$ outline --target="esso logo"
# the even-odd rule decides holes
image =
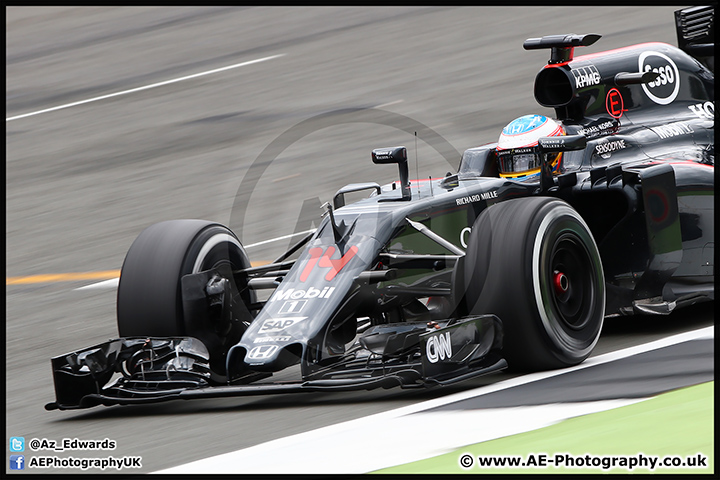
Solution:
[[[648,51],[640,53],[639,60],[639,71],[644,73],[650,71],[658,73],[658,77],[653,81],[646,84],[642,84],[642,88],[647,96],[654,102],[661,105],[666,105],[674,101],[678,94],[680,87],[680,77],[678,68],[671,58],[661,53],[652,51]]]

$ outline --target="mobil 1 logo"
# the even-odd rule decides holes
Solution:
[[[301,312],[305,306],[308,300],[290,300],[283,303],[278,312],[280,314],[296,314]]]
[[[642,85],[643,90],[650,100],[661,105],[667,105],[674,101],[678,94],[680,87],[680,77],[678,68],[672,59],[663,53],[652,51],[645,51],[640,54],[639,59],[639,71],[644,73],[650,71],[658,73],[657,78],[653,81]]]

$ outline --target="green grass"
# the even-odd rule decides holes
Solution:
[[[714,381],[662,394],[646,401],[602,412],[569,419],[554,425],[533,431],[467,446],[450,453],[420,461],[379,470],[372,473],[506,473],[510,474],[525,473],[573,473],[683,473],[714,474]],[[641,465],[631,468],[574,467],[560,466],[503,468],[477,467],[477,456],[521,456],[523,461],[540,461],[540,453],[550,459],[567,453],[577,458],[588,454],[600,461],[602,456],[621,456],[639,458],[659,457],[660,462],[665,456],[677,456],[684,460],[689,457],[696,463],[699,454],[705,456],[707,466],[702,468],[675,467],[656,467],[654,471]],[[473,466],[469,468],[460,467],[459,460],[464,453],[474,456]]]

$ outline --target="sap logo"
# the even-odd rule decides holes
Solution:
[[[445,332],[447,333],[430,336],[427,341],[426,346],[426,354],[428,359],[432,364],[442,360],[449,359],[452,355],[452,348],[450,332]]]
[[[276,353],[279,348],[277,345],[266,345],[262,346],[257,346],[252,348],[249,353],[248,356],[249,359],[258,360],[262,360],[270,358]]]
[[[638,61],[639,72],[647,72],[652,71],[658,73],[658,77],[653,81],[646,84],[642,84],[642,88],[646,95],[654,102],[661,105],[666,105],[674,101],[679,92],[680,86],[680,78],[678,68],[671,58],[664,54],[653,51],[647,51],[640,53]]]
[[[257,333],[263,333],[278,332],[283,330],[307,318],[308,317],[287,317],[279,319],[268,319],[263,322]]]
[[[330,297],[335,289],[335,287],[324,287],[322,290],[311,287],[306,290],[303,290],[291,288],[284,290],[275,292],[269,300],[271,302],[281,300],[295,300],[304,299],[321,298],[326,299]]]
[[[601,81],[601,77],[597,69],[594,65],[584,67],[580,67],[571,71],[571,72],[575,79],[577,89],[584,88],[584,87],[598,85]]]
[[[714,119],[714,102],[709,101],[701,104],[689,105],[688,107],[696,116],[702,119]]]

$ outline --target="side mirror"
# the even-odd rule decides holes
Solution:
[[[407,162],[407,149],[403,146],[397,146],[399,147],[394,147],[374,149],[372,152],[372,161],[376,164],[398,164],[401,188],[401,196],[400,200],[411,200],[411,193],[409,179],[409,174]]]
[[[333,205],[336,210],[344,206],[345,206],[345,194],[370,189],[374,189],[378,195],[381,193],[381,187],[377,183],[371,182],[361,183],[350,184],[345,186],[338,190],[333,198]]]
[[[583,135],[566,135],[568,136],[545,137],[538,139],[538,144],[542,153],[559,152],[581,150],[587,146],[587,137]]]
[[[566,135],[568,136],[545,137],[538,139],[538,146],[543,159],[541,167],[540,184],[540,192],[547,192],[555,183],[551,170],[551,166],[549,162],[546,154],[550,153],[580,150],[586,149],[587,143],[587,137],[583,135]]]
[[[372,152],[372,161],[376,164],[391,164],[395,163],[398,164],[407,162],[407,149],[403,146],[397,146],[399,147],[382,148],[374,149]]]

